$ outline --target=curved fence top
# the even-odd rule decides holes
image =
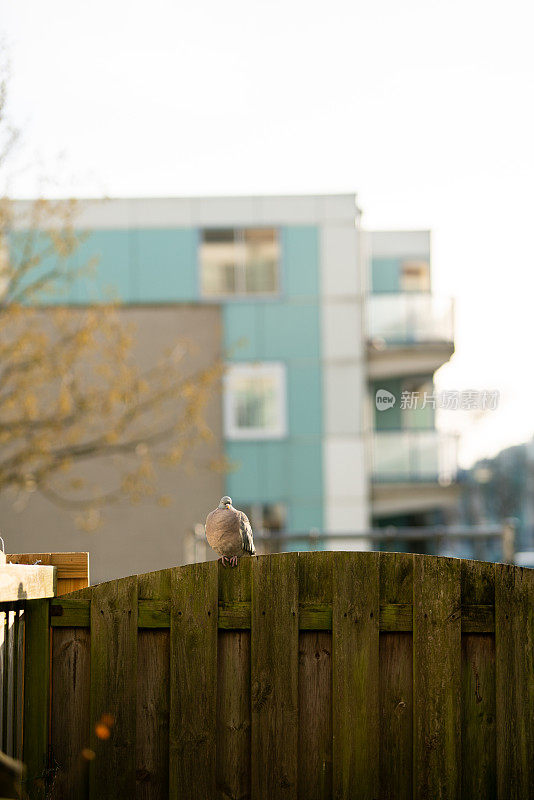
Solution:
[[[100,584],[48,602],[53,657],[41,653],[27,707],[30,712],[52,683],[52,701],[39,706],[52,715],[24,759],[36,776],[50,743],[66,789],[57,797],[118,798],[134,796],[140,779],[147,797],[229,797],[314,799],[367,797],[424,798],[496,797],[525,798],[534,784],[534,721],[532,711],[534,676],[534,570],[505,564],[403,553],[324,551],[276,554],[242,559],[237,568],[227,568],[214,561],[172,568]],[[86,747],[90,740],[89,782],[79,771],[78,753]],[[41,636],[38,617],[33,624],[42,650],[49,646],[48,630]]]

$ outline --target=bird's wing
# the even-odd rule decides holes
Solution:
[[[255,549],[253,541],[253,535],[251,526],[247,516],[243,512],[239,511],[239,521],[240,531],[242,538],[242,542],[243,550],[251,555],[255,555]]]

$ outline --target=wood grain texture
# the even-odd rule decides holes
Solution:
[[[73,765],[89,731],[97,758],[91,764],[93,797],[182,798],[258,800],[262,798],[345,798],[453,800],[461,797],[531,798],[534,686],[533,663],[533,571],[510,566],[406,554],[324,553],[282,554],[242,560],[236,569],[225,569],[214,562],[148,574],[134,578],[77,591],[70,597],[24,603],[30,618],[24,671],[26,680],[25,741],[33,776],[29,797],[44,800],[48,723],[47,686],[47,607],[53,615],[51,767],[61,766],[49,800],[86,798],[82,764],[79,779],[62,784],[65,763]],[[93,729],[106,712],[114,717],[110,738],[98,740]],[[91,713],[87,689],[91,622],[93,659]],[[6,709],[9,729],[11,686],[8,673]],[[75,685],[86,692],[80,703]],[[16,603],[1,607],[12,614]]]
[[[299,797],[309,800],[323,800],[332,795],[332,639],[330,631],[319,631],[303,630],[299,636],[299,702],[298,777]],[[300,609],[322,604],[330,607],[331,618],[332,588],[332,554],[327,552],[299,553],[299,591]]]
[[[23,724],[24,728],[23,751],[23,760],[27,767],[24,786],[30,800],[45,800],[45,778],[48,762],[49,711],[50,693],[50,648],[49,605],[48,600],[36,600],[27,603],[24,613],[25,629],[24,686],[24,703]]]
[[[8,668],[7,675],[7,696],[4,737],[4,752],[13,758],[14,752],[13,722],[14,718],[14,677],[16,665],[15,662],[15,611],[11,610],[6,614],[7,630],[6,644]]]
[[[11,719],[12,731],[12,748],[11,755],[15,758],[20,759],[22,755],[19,748],[19,730],[22,721],[21,712],[22,690],[22,684],[20,670],[20,656],[21,650],[20,645],[21,633],[20,616],[21,612],[17,609],[14,613],[13,628],[13,673],[12,696],[12,715]]]
[[[90,724],[89,713],[90,691],[90,635],[88,629],[76,628],[62,628],[53,631],[52,642],[51,756],[57,770],[54,781],[54,788],[52,796],[55,800],[85,800],[88,794],[88,778],[89,762],[84,752],[90,745]]]
[[[461,735],[462,759],[462,797],[479,797],[489,800],[496,798],[495,650],[494,634],[465,633],[464,621],[462,616],[462,730]],[[492,563],[466,559],[461,561],[461,583],[462,609],[468,604],[483,604],[493,612],[494,600],[494,567]]]
[[[460,691],[461,687],[461,622],[460,559],[414,554],[413,614],[414,748],[414,797],[423,800],[455,800],[460,797],[461,765]]]
[[[221,797],[236,800],[245,800],[250,797],[251,763],[250,651],[250,631],[238,630],[220,630],[218,641],[217,718],[217,789]],[[219,608],[229,603],[249,605],[249,626],[250,628],[251,559],[241,559],[236,569],[228,569],[219,564],[218,596]]]
[[[19,760],[23,760],[23,727],[24,683],[24,643],[25,631],[24,612],[20,609],[19,614],[18,647],[17,645],[18,653],[17,659],[18,665],[18,671],[16,701],[16,719],[17,731],[15,757]]]
[[[202,800],[216,796],[216,715],[217,693],[217,561],[200,564],[194,564],[172,570],[171,579],[170,676],[170,714],[169,733],[170,761],[169,800]]]
[[[534,734],[534,569],[522,568],[510,565],[495,564],[495,642],[496,646],[497,778],[499,800],[516,800],[532,796],[534,789],[534,760],[533,756]]]
[[[51,627],[90,627],[90,600],[79,598],[76,593],[76,597],[58,598],[51,601]],[[411,603],[380,603],[379,622],[380,631],[389,632],[411,632],[413,625],[412,619],[413,608]],[[251,622],[251,601],[219,601],[218,614],[218,628],[226,630],[250,630]],[[170,628],[170,600],[155,598],[153,599],[140,599],[138,605],[138,627],[148,629]],[[299,602],[299,630],[332,631],[332,605],[311,601]],[[462,604],[462,632],[471,633],[494,633],[494,604]]]
[[[75,579],[84,578],[88,581],[89,573],[89,552],[62,552],[60,553],[38,553],[8,554],[6,557],[8,563],[32,565],[37,561],[40,561],[42,565],[56,566],[58,571],[58,580],[70,578]]]
[[[65,598],[60,600],[52,600],[50,603],[50,622],[52,627],[90,627],[90,600],[82,599],[77,599]]]
[[[252,712],[252,799],[257,800],[263,798],[296,800],[298,789],[298,553],[288,553],[252,558],[251,690]]]
[[[30,599],[37,599],[54,597],[56,593],[56,568],[49,566],[30,566],[14,564],[0,565],[0,602],[5,602]]]
[[[1,721],[4,716],[4,708],[5,706],[4,695],[6,688],[6,683],[4,677],[5,662],[7,657],[6,648],[6,615],[7,617],[4,604],[0,608],[0,750],[4,750],[3,728]]]
[[[380,796],[381,800],[412,800],[413,707],[412,638],[411,632],[381,633],[380,638]],[[410,630],[412,626],[413,558],[412,554],[396,553],[380,553],[380,591],[381,607],[389,607],[393,604],[410,605]]]
[[[141,622],[138,618],[139,629],[138,635],[137,706],[136,764],[136,800],[166,800],[168,796],[169,776],[169,680],[170,630],[152,629],[141,630]],[[171,570],[166,570],[138,576],[139,613],[143,605],[152,604],[166,604],[169,617]]]
[[[333,664],[333,797],[337,800],[350,800],[355,797],[365,800],[375,800],[379,791],[379,553],[345,552],[337,554],[333,571],[333,621],[332,642]]]
[[[92,588],[91,617],[91,678],[90,719],[93,749],[97,756],[90,764],[90,796],[92,800],[117,800],[135,795],[137,655],[137,613],[138,603],[137,576],[99,584]]]
[[[9,713],[9,683],[11,662],[12,656],[10,652],[10,619],[12,612],[6,609],[1,615],[2,635],[1,645],[2,651],[2,672],[1,676],[2,690],[1,736],[1,748],[3,752],[9,755],[8,729]]]

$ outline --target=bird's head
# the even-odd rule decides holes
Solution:
[[[218,508],[227,508],[232,505],[232,500],[229,496],[225,496],[221,498]]]

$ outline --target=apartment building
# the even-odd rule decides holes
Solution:
[[[456,437],[438,432],[435,422],[441,399],[435,390],[433,375],[454,353],[453,303],[451,298],[437,296],[432,293],[430,238],[429,231],[383,231],[370,233],[370,284],[366,297],[367,315],[366,344],[372,455],[370,503],[372,524],[378,527],[392,525],[403,527],[440,525],[456,520],[459,493],[456,481]],[[386,392],[386,402],[380,402],[380,393]]]
[[[228,366],[218,407],[209,412],[214,435],[214,457],[224,453],[232,468],[225,474],[185,486],[192,503],[180,503],[180,512],[172,519],[157,508],[135,517],[120,508],[84,548],[77,534],[57,533],[56,509],[44,514],[41,500],[31,502],[41,524],[40,540],[50,549],[96,549],[96,580],[127,573],[116,555],[133,534],[144,555],[155,534],[163,545],[150,548],[149,566],[128,564],[128,571],[144,571],[169,565],[168,537],[173,537],[176,564],[189,558],[182,540],[225,493],[250,514],[256,530],[335,534],[366,531],[371,525],[419,524],[442,520],[455,500],[454,461],[445,462],[441,439],[434,426],[434,414],[427,409],[411,413],[401,408],[400,395],[404,389],[431,389],[435,370],[453,353],[452,307],[431,295],[430,244],[428,232],[363,232],[355,194],[324,196],[84,200],[78,225],[91,233],[76,255],[78,264],[95,255],[99,258],[95,276],[79,278],[58,302],[83,306],[114,294],[124,302],[124,312],[142,313],[144,335],[154,349],[185,329],[202,343],[203,354],[223,353]],[[37,545],[19,515],[19,549],[30,550]],[[398,398],[393,408],[379,412],[374,399],[382,389]],[[164,478],[167,493],[174,480],[177,498],[185,497],[181,480],[173,472]]]

